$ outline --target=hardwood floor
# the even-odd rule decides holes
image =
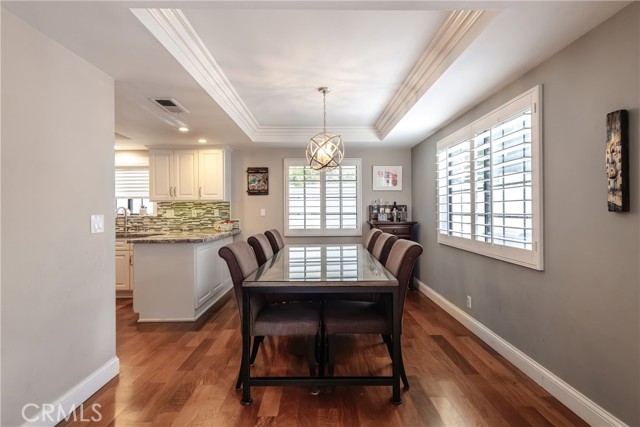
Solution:
[[[176,426],[318,426],[583,426],[588,425],[528,378],[418,291],[408,293],[404,314],[403,347],[406,369],[411,388],[402,392],[403,405],[395,406],[389,403],[390,387],[337,387],[313,397],[307,387],[252,387],[253,404],[247,407],[240,405],[241,392],[235,391],[234,386],[240,363],[241,342],[236,302],[228,296],[218,309],[196,324],[137,324],[130,300],[117,300],[117,354],[120,359],[120,374],[88,400],[83,407],[100,404],[101,422],[63,421],[60,426],[110,426],[143,427]],[[390,374],[390,360],[380,336],[339,336],[336,357],[336,374]],[[266,337],[252,370],[259,375],[307,374],[305,339]]]

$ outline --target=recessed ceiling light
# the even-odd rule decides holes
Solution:
[[[187,127],[183,126],[181,127],[180,127],[177,129],[181,132],[187,132],[190,130]]]
[[[198,142],[202,144],[204,144],[208,141],[207,140],[202,138],[203,139],[199,139]]]

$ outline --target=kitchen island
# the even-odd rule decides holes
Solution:
[[[134,276],[135,286],[133,290],[133,310],[139,314],[138,322],[170,322],[195,321],[232,288],[232,284],[226,263],[218,255],[218,250],[223,246],[233,241],[233,235],[239,234],[238,229],[230,232],[204,233],[179,233],[148,236],[127,239],[127,243],[133,243],[135,265]]]

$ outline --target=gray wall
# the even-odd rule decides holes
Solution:
[[[284,187],[283,164],[284,158],[304,158],[305,145],[303,141],[298,149],[264,149],[236,150],[232,152],[232,184],[231,217],[241,219],[242,237],[245,239],[253,234],[262,232],[271,228],[276,228],[282,232],[284,225]],[[411,205],[411,149],[366,149],[350,148],[348,142],[345,142],[346,158],[362,158],[363,177],[362,188],[363,212],[368,212],[367,207],[375,199],[381,198],[391,203],[406,204],[409,208],[408,215],[412,216]],[[373,165],[392,166],[403,165],[403,191],[372,191],[372,169]],[[269,167],[269,195],[262,196],[254,195],[247,195],[246,173],[247,167],[264,167]],[[322,242],[325,238],[293,237],[285,239],[285,243],[311,243]],[[339,238],[331,237],[330,241],[357,242],[361,241],[362,237],[349,237]],[[370,229],[366,222],[366,213],[363,217],[363,233]],[[266,217],[260,217],[260,208],[266,208]]]
[[[22,408],[26,403],[41,404],[54,402],[115,357],[115,344],[114,184],[113,148],[114,138],[114,88],[112,79],[2,9],[2,132],[1,185],[2,210],[1,221],[2,233],[1,368],[2,426],[23,425]],[[105,234],[90,234],[90,214],[105,214]]]
[[[420,238],[426,249],[420,260],[420,280],[611,413],[631,426],[640,425],[639,402],[640,366],[639,219],[640,195],[638,150],[640,151],[638,126],[639,112],[639,4],[635,2],[553,57],[503,89],[412,150],[412,182],[435,183],[435,154],[437,141],[537,84],[543,84],[544,168],[545,272],[539,272],[438,244],[436,240],[435,185],[413,186],[414,218],[422,223]],[[605,166],[605,114],[618,109],[628,109],[630,114],[630,149],[631,213],[607,213]],[[466,294],[473,297],[473,310],[467,310],[465,303]]]

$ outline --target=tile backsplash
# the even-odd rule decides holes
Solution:
[[[168,232],[195,231],[196,232],[212,232],[214,223],[217,221],[230,219],[230,202],[156,202],[156,214],[153,216],[146,216],[132,215],[128,217],[129,231]],[[124,216],[116,216],[116,232],[120,232],[124,231]]]

